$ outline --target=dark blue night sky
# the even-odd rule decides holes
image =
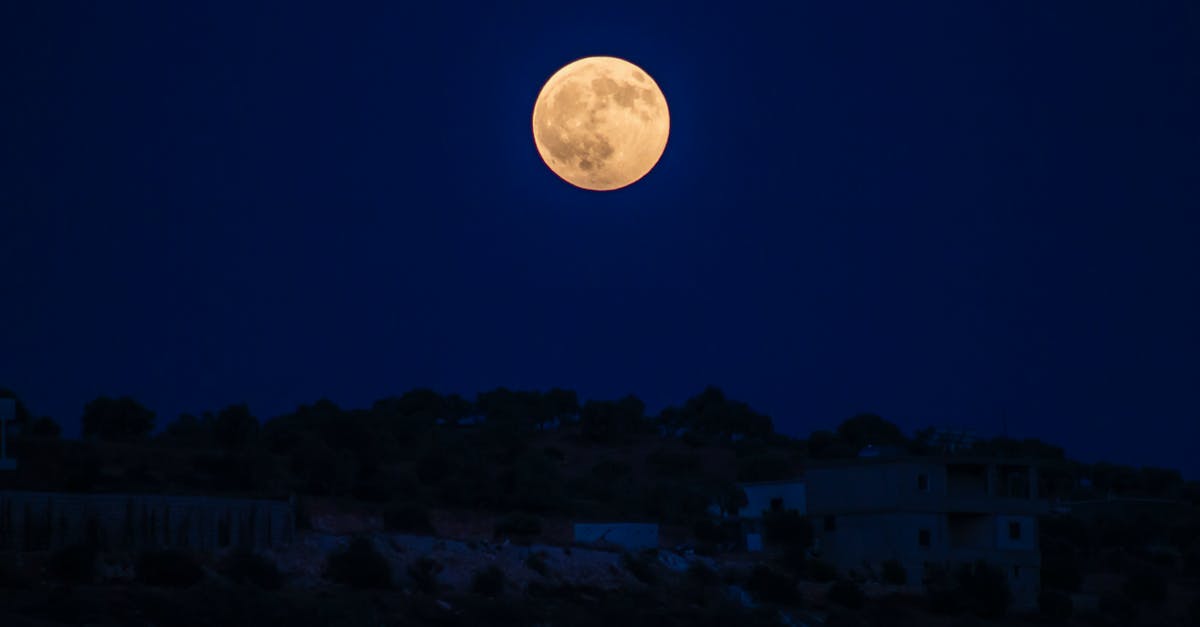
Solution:
[[[655,410],[715,384],[773,417],[781,431],[801,435],[868,410],[911,429],[951,424],[1058,442],[1075,458],[1173,466],[1200,478],[1195,449],[1200,413],[1200,7],[1194,2],[1027,2],[996,3],[551,3],[547,4],[325,3],[8,2],[0,10],[0,386],[15,389],[36,414],[51,414],[76,435],[83,403],[100,394],[132,394],[166,420],[244,400],[262,418],[326,396],[352,408],[419,385],[470,394],[484,389],[570,387],[591,399],[637,393]],[[660,165],[639,183],[616,193],[591,193],[568,186],[541,164],[529,130],[533,102],[545,78],[571,60],[596,53],[628,58],[656,78],[671,105],[672,135]]]

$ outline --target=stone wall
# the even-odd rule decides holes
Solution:
[[[294,536],[294,514],[292,505],[287,501],[137,494],[80,494],[41,492],[0,491],[0,551],[26,551],[49,550],[80,543],[91,543],[107,550],[129,550],[172,547],[208,551],[238,546],[259,549],[288,544]]]

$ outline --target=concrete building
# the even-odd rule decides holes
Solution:
[[[930,567],[952,567],[982,559],[1006,572],[1014,597],[1014,608],[1035,608],[1040,582],[1040,558],[1036,517],[1049,511],[1049,504],[1038,497],[1036,465],[1013,460],[967,458],[872,457],[813,463],[806,468],[807,508],[814,530],[816,552],[843,572],[878,573],[883,562],[895,558],[905,569],[909,584],[920,585]]]

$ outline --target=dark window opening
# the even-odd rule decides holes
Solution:
[[[1016,540],[1021,538],[1021,526],[1020,522],[1014,521],[1009,522],[1009,535],[1010,539]]]
[[[836,523],[836,517],[832,516],[826,516],[824,519],[824,530],[827,532],[831,532],[836,531],[837,524]]]
[[[927,547],[931,546],[931,532],[926,529],[920,529],[918,535],[918,542],[921,547]]]
[[[917,487],[919,491],[925,492],[929,491],[929,484],[928,475],[924,474],[919,474],[917,477]]]
[[[782,498],[776,498],[772,498],[770,502],[770,508],[772,512],[783,512],[783,502]]]

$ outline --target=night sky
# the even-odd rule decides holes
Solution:
[[[468,394],[495,387],[576,389],[587,399],[637,393],[654,412],[714,384],[773,417],[781,432],[802,435],[867,410],[904,426],[951,425],[1054,441],[1078,459],[1172,466],[1200,479],[1200,279],[1200,5],[1194,2],[1029,2],[816,2],[459,4],[349,3],[5,2],[0,8],[0,383],[77,436],[82,405],[99,394],[134,396],[167,420],[243,400],[263,419],[324,397],[354,408],[419,385]],[[542,164],[532,141],[529,116],[541,84],[562,65],[589,54],[626,57],[655,77],[671,107],[671,138],[660,163],[644,180],[614,193],[585,192],[563,182]]]

